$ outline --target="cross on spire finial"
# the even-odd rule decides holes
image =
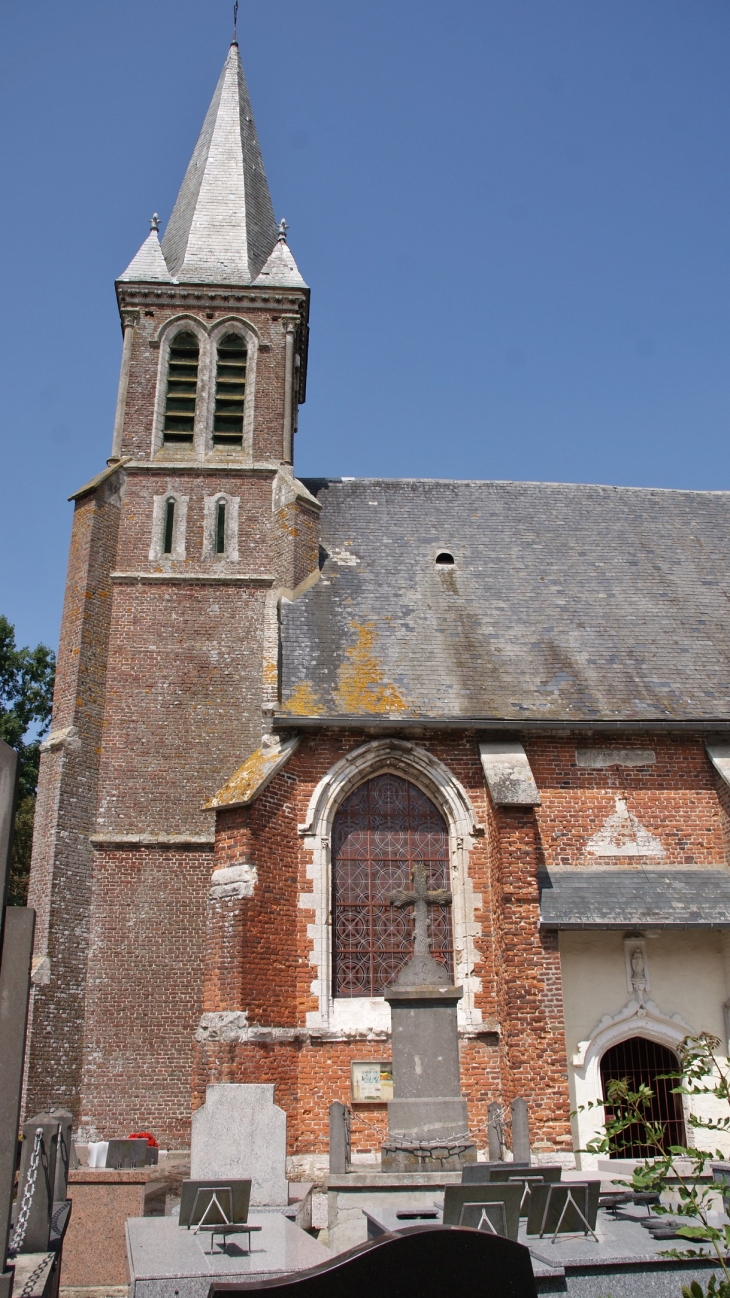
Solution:
[[[414,906],[415,937],[413,959],[431,959],[428,932],[428,904],[450,905],[452,901],[452,894],[450,890],[441,888],[429,890],[428,885],[426,863],[419,861],[414,864],[412,891],[398,890],[392,893],[389,898],[390,903],[395,907]]]
[[[284,218],[283,217],[278,226],[278,242],[282,243],[286,243],[288,226]]]
[[[233,11],[233,38],[232,43],[237,45],[237,23],[239,0],[234,0]]]

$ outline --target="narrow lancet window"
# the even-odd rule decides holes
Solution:
[[[175,501],[172,499],[168,499],[165,505],[164,526],[163,553],[166,555],[171,555],[173,550],[175,512]]]
[[[218,555],[224,555],[226,550],[225,539],[226,515],[226,505],[224,501],[219,501],[216,506],[215,529],[215,553]]]
[[[169,353],[168,376],[164,423],[164,442],[169,443],[193,444],[198,376],[199,350],[197,338],[192,332],[182,332],[173,339]]]
[[[245,340],[239,335],[231,333],[225,336],[219,344],[217,350],[216,388],[213,430],[213,445],[236,447],[242,447],[244,404],[246,380],[247,349]]]

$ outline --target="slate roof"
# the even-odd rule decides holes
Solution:
[[[277,240],[276,224],[248,92],[237,43],[232,43],[162,242],[162,251],[171,274],[181,282],[231,282],[245,284],[254,280],[272,252]]]
[[[151,282],[173,282],[163,256],[156,229],[153,229],[125,271],[119,278],[121,282],[132,282],[136,281]]]
[[[590,871],[575,869],[552,870],[543,875],[541,892],[541,927],[548,929],[626,928],[630,926],[681,927],[730,927],[730,872],[725,869],[703,870],[638,870]]]
[[[304,483],[322,502],[322,579],[282,610],[282,711],[293,717],[380,716],[528,721],[727,720],[730,716],[730,494],[563,484],[424,480],[318,479]],[[435,563],[438,552],[449,551],[456,561],[450,566]]]
[[[159,280],[167,278],[180,283],[251,284],[261,272],[277,245],[277,228],[238,45],[232,43],[163,238],[160,255],[148,238],[120,280]],[[290,255],[286,266],[280,266],[281,254],[276,268],[287,275],[286,283],[303,283]],[[280,281],[270,276],[265,282],[273,284]]]

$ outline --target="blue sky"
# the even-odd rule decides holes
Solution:
[[[242,0],[238,31],[277,218],[286,216],[292,250],[313,291],[309,388],[297,438],[297,472],[311,474],[538,479],[712,489],[730,488],[730,77],[730,6],[723,0],[282,0],[274,4]],[[226,53],[232,20],[229,0],[3,1],[0,11],[0,150],[5,199],[0,208],[2,437],[0,610],[15,622],[22,643],[57,642],[71,513],[66,497],[103,466],[110,449],[121,341],[113,284],[147,233],[149,214],[157,209],[165,225]]]

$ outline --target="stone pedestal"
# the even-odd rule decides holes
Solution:
[[[121,1170],[80,1168],[69,1173],[67,1194],[73,1205],[63,1248],[63,1285],[70,1287],[120,1286],[128,1283],[125,1224],[128,1217],[164,1216],[167,1185],[164,1173],[156,1168]]]
[[[381,1150],[383,1171],[399,1172],[456,1170],[477,1159],[476,1146],[469,1140],[467,1104],[460,1091],[457,1015],[457,1004],[463,993],[462,989],[449,985],[438,985],[445,971],[431,959],[416,956],[403,971],[397,983],[385,996],[391,1007],[394,1099],[388,1103],[389,1135]]]

